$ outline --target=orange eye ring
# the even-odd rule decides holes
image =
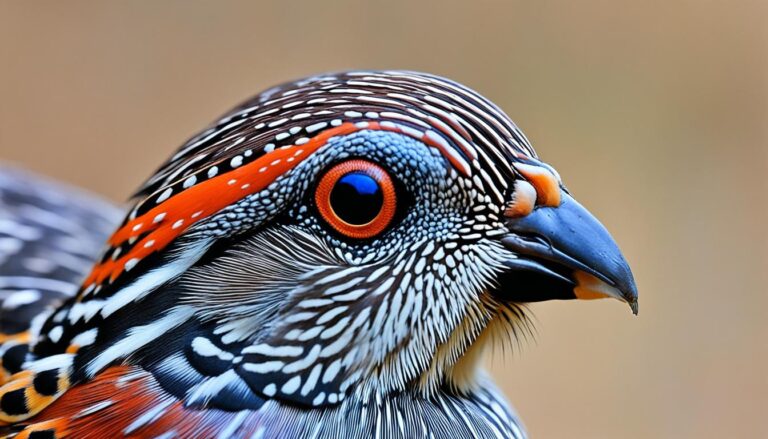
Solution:
[[[315,194],[315,202],[318,210],[323,219],[337,232],[349,238],[362,239],[371,238],[381,233],[391,222],[395,214],[397,205],[397,197],[394,185],[388,173],[382,168],[374,163],[357,159],[343,162],[334,166],[323,175],[317,187]],[[344,195],[339,195],[338,189],[334,194],[334,190],[339,186],[340,180],[349,179],[353,175],[365,178],[369,191],[372,183],[377,186],[373,206],[366,206],[374,210],[380,198],[381,205],[377,212],[372,213],[365,221],[358,224],[343,219],[338,205],[334,209],[334,201],[339,205],[340,196],[342,202],[356,202],[352,199],[343,199]],[[345,206],[349,210],[349,205]]]

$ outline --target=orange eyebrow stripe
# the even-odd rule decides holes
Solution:
[[[196,212],[203,211],[197,218],[185,225],[179,233],[198,221],[216,212],[237,200],[261,190],[302,161],[312,153],[325,144],[330,137],[347,134],[356,131],[354,124],[348,123],[325,131],[303,145],[277,149],[266,154],[250,163],[193,186],[171,197],[166,201],[153,208],[141,216],[130,221],[111,237],[109,243],[115,247],[132,237],[136,237],[150,230],[160,229],[179,220],[192,220],[191,216]],[[153,219],[162,214],[166,215],[156,224]],[[246,190],[241,188],[247,184]]]
[[[136,238],[145,233],[150,233],[135,244],[131,251],[114,261],[110,260],[96,266],[83,284],[102,284],[108,277],[113,281],[124,271],[126,263],[132,259],[142,259],[154,252],[163,248],[192,225],[233,203],[247,196],[260,191],[298,164],[326,143],[330,137],[347,134],[360,130],[352,123],[346,123],[339,126],[326,130],[303,144],[275,150],[245,165],[189,188],[171,197],[142,215],[128,222],[110,237],[109,243],[112,247],[116,247],[132,238]],[[164,214],[160,221],[153,221],[157,216]],[[179,221],[183,222],[174,228]]]
[[[561,201],[560,190],[560,186],[558,181],[554,174],[545,168],[537,166],[521,163],[515,163],[513,166],[533,185],[536,190],[537,196],[537,205],[552,207],[556,207],[560,205]]]

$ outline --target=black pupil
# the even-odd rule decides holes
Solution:
[[[350,225],[362,225],[370,222],[380,213],[383,203],[383,196],[381,188],[376,180],[364,172],[354,171],[339,178],[332,190],[330,196],[331,207],[338,217]]]

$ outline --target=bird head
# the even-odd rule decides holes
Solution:
[[[355,393],[369,395],[412,390],[428,394],[445,385],[461,390],[473,386],[477,360],[490,332],[525,326],[525,303],[555,299],[588,299],[609,297],[625,301],[637,312],[637,293],[629,267],[605,228],[569,194],[556,171],[538,158],[525,137],[501,110],[473,91],[445,79],[413,72],[353,72],[314,77],[276,87],[241,105],[180,148],[139,191],[125,221],[109,240],[106,252],[85,281],[77,297],[47,321],[37,352],[74,351],[75,380],[90,377],[117,361],[137,362],[155,373],[162,385],[192,402],[224,406],[271,399],[312,407],[335,405]]]

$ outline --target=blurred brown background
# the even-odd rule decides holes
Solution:
[[[610,228],[634,268],[641,295],[639,318],[617,302],[535,304],[538,340],[524,343],[521,352],[493,354],[490,368],[536,438],[768,437],[768,182],[768,3],[761,1],[537,1],[395,2],[224,2],[202,1],[124,2],[0,2],[0,158],[122,201],[176,146],[234,104],[272,84],[316,72],[354,68],[403,68],[432,72],[463,82],[497,102],[527,132],[542,157],[558,168],[572,192]]]

